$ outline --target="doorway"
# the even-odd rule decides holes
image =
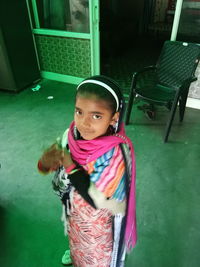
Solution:
[[[163,1],[159,0],[139,0],[135,1],[129,0],[109,0],[105,1],[100,1],[100,42],[101,74],[109,76],[116,80],[121,85],[124,95],[128,94],[129,89],[133,72],[138,70],[146,66],[155,64],[159,55],[164,41],[170,39],[174,13],[175,11],[175,0],[167,0]]]

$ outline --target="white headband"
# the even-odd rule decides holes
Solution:
[[[100,81],[94,80],[86,80],[82,82],[78,85],[77,89],[78,91],[78,89],[82,84],[89,83],[97,84],[105,88],[112,94],[116,101],[117,105],[116,111],[118,110],[119,106],[119,102],[118,98],[116,94],[112,88],[106,84]]]

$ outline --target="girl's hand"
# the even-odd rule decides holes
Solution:
[[[40,160],[44,169],[48,170],[52,169],[56,170],[60,165],[62,165],[63,160],[64,156],[64,151],[60,149],[59,149],[57,144],[53,144],[51,147],[44,152]]]

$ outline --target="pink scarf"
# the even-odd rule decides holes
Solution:
[[[71,122],[70,129],[68,135],[68,143],[71,155],[74,160],[81,165],[85,165],[91,161],[95,160],[114,147],[120,144],[120,143],[124,143],[128,144],[131,150],[132,164],[132,175],[130,184],[130,188],[128,200],[127,218],[126,223],[125,238],[125,242],[128,252],[135,246],[137,238],[136,225],[136,214],[135,191],[135,160],[133,147],[132,143],[129,138],[125,135],[124,125],[122,124],[120,131],[116,134],[108,136],[104,136],[91,140],[75,140],[73,134],[74,126],[74,122]]]

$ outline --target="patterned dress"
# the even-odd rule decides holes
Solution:
[[[112,234],[112,213],[107,209],[95,209],[88,204],[77,192],[74,192],[72,208],[71,214],[69,218],[68,233],[70,244],[71,257],[73,261],[74,266],[89,267],[87,266],[102,267],[109,267],[111,260],[113,243]]]

